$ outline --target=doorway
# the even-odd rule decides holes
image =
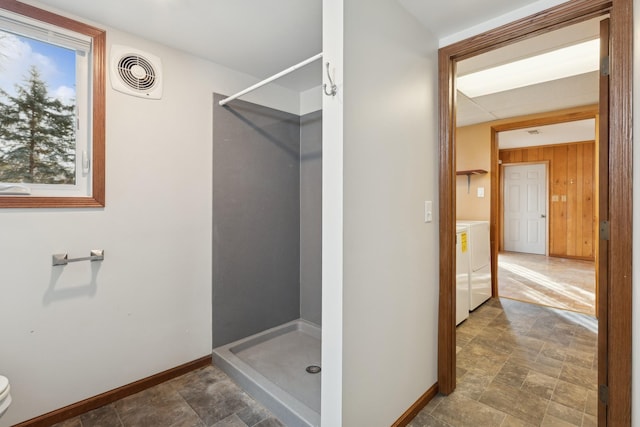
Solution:
[[[455,388],[455,298],[453,294],[455,249],[453,238],[455,229],[455,87],[454,74],[457,61],[521,40],[594,17],[609,14],[611,18],[610,67],[602,74],[609,83],[602,93],[601,127],[609,143],[600,146],[599,175],[603,178],[600,183],[602,204],[599,209],[604,239],[600,239],[599,288],[600,303],[598,383],[601,389],[598,416],[600,425],[630,425],[631,409],[631,331],[629,326],[631,317],[631,203],[632,191],[630,178],[631,170],[632,125],[631,120],[632,2],[628,0],[613,2],[598,0],[572,1],[486,33],[441,49],[440,54],[440,217],[441,221],[440,258],[440,286],[438,383],[441,393],[450,394]],[[492,222],[492,242],[496,241],[496,227]],[[609,170],[608,164],[617,165]]]
[[[597,205],[596,132],[598,121],[597,107],[587,106],[582,112],[587,118],[548,124],[543,120],[533,126],[521,128],[517,122],[512,124],[516,129],[499,131],[495,142],[498,146],[501,184],[498,204],[501,210],[498,214],[498,281],[497,292],[498,296],[596,316],[595,261],[597,242]],[[525,230],[516,230],[526,234],[526,246],[509,236],[514,227],[509,218],[513,205],[508,199],[512,190],[506,181],[511,177],[505,172],[514,167],[528,168],[538,162],[545,162],[548,174],[544,189],[549,192],[542,202],[547,202],[546,207],[537,203],[538,198],[533,195],[526,196],[529,220],[533,222]],[[537,213],[545,219],[547,231],[545,251],[536,251],[529,242],[536,243],[541,238],[534,233],[540,230],[536,220]],[[597,76],[585,83],[582,91],[598,94]],[[591,29],[597,33],[598,18]],[[552,117],[553,121],[561,120],[561,116]],[[537,185],[532,185],[528,190],[535,189]],[[517,191],[523,186],[516,186]]]
[[[547,236],[548,232],[547,209],[547,163],[514,163],[502,165],[503,187],[502,191],[503,197],[503,221],[502,221],[504,237],[503,247],[504,251],[543,255],[547,255]]]

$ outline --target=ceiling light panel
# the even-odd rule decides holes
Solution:
[[[470,98],[496,93],[582,74],[599,70],[599,38],[521,60],[499,66],[463,76],[457,77],[456,81],[457,89]]]

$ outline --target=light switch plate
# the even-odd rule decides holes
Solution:
[[[424,204],[424,219],[425,223],[429,223],[432,222],[433,218],[432,209],[432,201],[425,201]]]

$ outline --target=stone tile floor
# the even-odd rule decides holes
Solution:
[[[450,396],[437,395],[408,426],[412,427],[492,427],[538,426],[549,427],[578,426],[597,426],[597,320],[592,316],[506,299],[492,299],[473,312],[467,320],[458,326],[456,334],[457,352],[457,388]]]
[[[58,424],[53,427],[283,427],[285,426],[263,407],[246,394],[221,371],[212,365],[189,373],[113,403]]]
[[[498,270],[499,296],[588,314],[595,315],[595,263],[591,261],[562,258],[512,252],[501,252],[498,257]]]
[[[418,415],[408,427],[502,427],[533,426],[552,427],[597,425],[597,319],[588,315],[504,298],[490,300],[476,310],[457,329],[457,389],[449,396],[437,396]],[[56,425],[58,427],[284,427],[282,423],[246,394],[221,371],[212,365],[192,372],[116,402]]]

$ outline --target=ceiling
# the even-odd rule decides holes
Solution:
[[[462,126],[518,116],[594,104],[598,103],[598,71],[575,76],[470,99],[459,92],[457,101],[457,125]],[[456,67],[459,76],[564,47],[597,38],[599,34],[599,18],[570,26],[529,39],[459,62]]]
[[[539,0],[485,0],[481,1],[459,0],[449,0],[442,2],[437,2],[425,0],[396,0],[413,15],[440,40],[448,37],[501,16],[509,14],[529,6],[533,6],[544,2]],[[562,3],[563,0],[550,1],[546,0],[547,8],[555,4]],[[530,11],[525,16],[534,12]]]
[[[171,47],[182,50],[261,79],[271,76],[322,51],[322,0],[97,0],[89,1],[67,0],[22,0],[28,3],[50,6]],[[278,84],[300,92],[321,84],[321,62],[318,61],[279,80]]]
[[[261,79],[272,75],[322,51],[322,0],[103,0],[99,1],[57,0],[22,0],[28,3],[35,3],[61,10],[188,52]],[[425,0],[397,0],[439,39],[527,5],[538,3],[540,0],[487,0],[483,1],[451,0],[436,3]],[[277,84],[300,91],[317,86],[321,83],[321,62],[319,61],[278,80]]]
[[[561,123],[507,131],[499,132],[498,137],[498,145],[500,149],[504,149],[548,145],[561,144],[566,143],[591,141],[595,140],[595,119],[587,119],[566,123]]]
[[[22,0],[61,10],[182,50],[261,79],[268,77],[322,51],[322,0],[113,0],[105,1],[49,0]],[[597,75],[593,74],[472,99],[460,95],[458,101],[459,126],[511,116],[593,103],[598,99],[594,84]],[[483,1],[451,0],[437,3],[425,0],[395,0],[413,15],[439,40],[503,15],[528,7],[557,3],[562,0],[487,0]],[[564,30],[466,60],[458,65],[461,74],[514,60],[526,55],[592,37],[597,27],[593,25],[583,25],[575,29]],[[276,84],[298,91],[303,91],[318,86],[322,77],[321,61],[317,61],[278,80]]]
[[[597,104],[599,97],[599,73],[595,71],[539,84],[478,97],[472,99],[459,92],[456,105],[458,127],[496,120],[581,106]],[[457,71],[459,76],[550,51],[599,37],[599,18],[569,26],[462,61],[457,64]],[[499,148],[511,148],[595,140],[595,120],[584,120],[506,132],[501,132],[499,136]],[[538,133],[529,133],[535,129]]]

